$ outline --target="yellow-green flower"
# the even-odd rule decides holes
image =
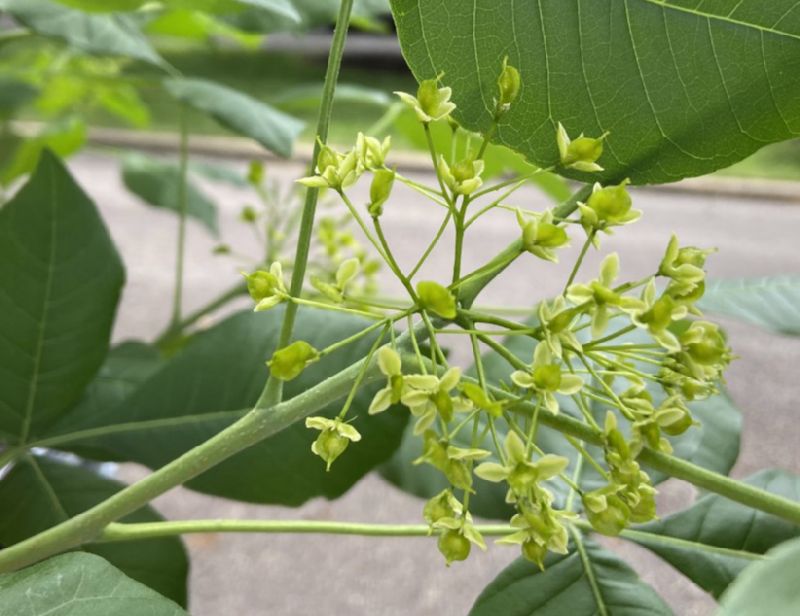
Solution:
[[[288,298],[289,294],[283,278],[282,268],[280,262],[274,262],[270,267],[269,271],[259,270],[250,274],[243,272],[242,273],[246,280],[248,291],[251,297],[256,303],[254,311],[262,311],[267,310],[279,304]]]
[[[554,394],[558,393],[568,395],[576,394],[583,385],[583,380],[578,376],[568,372],[564,372],[553,356],[547,344],[538,343],[534,351],[533,362],[530,370],[525,371],[519,370],[512,373],[511,380],[519,387],[532,390],[537,394],[547,410],[554,414],[559,413],[559,404]]]
[[[452,367],[440,378],[433,375],[409,375],[404,377],[401,401],[417,419],[414,429],[414,434],[421,434],[427,430],[439,415],[446,423],[452,420],[455,413],[467,411],[473,407],[470,400],[459,395],[454,396],[450,394],[458,386],[461,376],[461,370],[457,367]]]
[[[465,159],[450,166],[444,157],[440,154],[438,162],[438,171],[444,183],[454,194],[469,195],[476,191],[483,183],[481,176],[483,172],[485,164],[483,160],[476,160],[469,158]]]
[[[391,146],[391,137],[387,135],[382,142],[373,137],[366,136],[360,131],[357,136],[356,146],[355,150],[358,164],[361,168],[373,171],[384,167],[386,158]]]
[[[321,430],[320,434],[311,447],[312,452],[322,458],[326,463],[326,470],[330,470],[332,464],[347,448],[351,442],[357,442],[361,440],[361,435],[354,427],[338,418],[332,419],[317,416],[306,418],[306,428]]]
[[[421,122],[426,123],[446,118],[457,106],[450,101],[452,94],[451,88],[438,86],[439,78],[421,81],[416,96],[402,92],[394,92],[404,102],[412,108]]]
[[[358,157],[355,149],[343,154],[336,151],[326,145],[322,145],[316,168],[316,175],[300,178],[297,182],[306,186],[316,188],[330,188],[339,191],[355,183],[363,170],[360,166]]]
[[[518,208],[517,213],[517,221],[522,230],[522,241],[524,249],[540,258],[553,262],[559,262],[555,250],[569,245],[569,236],[563,228],[555,224],[552,209],[538,215],[532,215],[526,219]]]
[[[596,163],[603,153],[603,142],[609,133],[605,133],[598,138],[592,138],[586,137],[582,134],[574,140],[570,139],[564,126],[559,122],[557,130],[557,142],[561,163],[564,167],[586,172],[594,172],[603,171],[603,167]]]

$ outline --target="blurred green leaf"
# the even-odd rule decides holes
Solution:
[[[763,278],[720,280],[709,283],[699,305],[705,311],[732,317],[778,333],[800,335],[800,277],[787,275]]]
[[[35,137],[24,139],[12,139],[9,147],[7,159],[0,158],[0,184],[8,186],[15,180],[32,172],[37,166],[44,151],[49,150],[63,158],[68,157],[80,150],[86,142],[86,127],[83,121],[75,116],[67,119],[49,124]]]
[[[611,616],[668,616],[673,613],[651,587],[641,581],[636,573],[620,558],[591,541],[584,539],[585,561],[575,549],[567,555],[549,554],[545,561],[545,570],[541,571],[535,564],[521,558],[516,560],[485,588],[470,611],[469,616],[593,616],[600,614]]]
[[[371,105],[384,108],[391,104],[392,99],[386,92],[356,84],[338,83],[335,92],[335,102],[339,104],[358,104]],[[272,99],[273,103],[284,108],[299,109],[317,109],[321,102],[323,85],[319,84],[298,86],[285,89]]]
[[[180,212],[181,171],[177,164],[158,160],[139,154],[127,154],[122,161],[122,179],[127,189],[147,203],[153,206]],[[217,206],[187,177],[187,214],[203,223],[214,235],[218,235]]]
[[[67,7],[50,0],[0,0],[0,10],[6,11],[21,23],[41,35],[59,38],[77,49],[94,54],[120,56],[138,60],[164,67],[165,63],[139,29],[137,21],[125,14],[94,14]]]
[[[13,77],[0,75],[0,120],[10,118],[15,111],[33,101],[39,93],[39,89],[25,81]]]
[[[56,461],[29,455],[16,464],[0,482],[0,500],[4,505],[0,510],[0,544],[10,546],[69,519],[105,500],[123,488],[124,484],[102,478],[87,468],[63,464]],[[130,577],[182,605],[187,605],[187,588],[188,560],[180,539],[176,536],[138,541],[88,544],[82,549],[102,557]],[[152,508],[146,507],[124,518],[125,522],[156,522],[164,520]]]
[[[10,444],[24,444],[47,430],[62,414],[76,403],[102,363],[107,352],[111,328],[124,279],[122,263],[95,206],[75,182],[59,160],[45,151],[35,173],[24,187],[0,209],[0,288],[5,290],[0,296],[0,367],[5,376],[0,391],[0,434]]]
[[[57,556],[22,570],[0,575],[0,616],[187,616],[186,612],[176,604],[141,584],[132,580],[98,556],[81,552],[74,552]]]
[[[224,126],[233,131],[257,141],[265,148],[283,157],[291,156],[293,144],[304,126],[303,122],[271,107],[249,96],[223,85],[200,79],[169,79],[163,82],[168,92],[178,100],[195,109],[208,113]]]
[[[786,521],[734,502],[715,494],[710,494],[702,497],[690,507],[638,528],[648,534],[664,536],[707,545],[759,554],[763,554],[776,545],[800,535],[800,528]],[[649,549],[680,571],[700,587],[718,598],[751,561],[743,558],[724,556],[662,541],[655,537],[636,535],[631,540]],[[780,470],[766,470],[746,479],[747,483],[795,501],[800,499],[800,478]]]
[[[284,312],[278,307],[268,312],[236,314],[209,330],[193,337],[188,344],[119,406],[102,413],[86,413],[86,408],[71,414],[50,434],[66,445],[82,444],[113,451],[121,458],[158,468],[214,435],[244,415],[258,399],[268,373],[264,362],[273,355]],[[386,460],[398,448],[408,413],[387,412],[371,417],[365,413],[376,387],[370,387],[359,393],[349,414],[364,440],[349,447],[326,474],[324,463],[309,450],[317,435],[299,422],[226,461],[186,484],[194,490],[240,500],[296,506],[317,495],[336,499],[372,469]],[[300,309],[296,329],[299,338],[320,349],[362,330],[364,320],[325,311]],[[366,355],[374,339],[366,338],[326,356],[306,369],[299,377],[284,384],[287,399],[307,390]],[[339,400],[317,414],[335,417],[342,406]],[[80,431],[89,429],[94,432],[79,440]]]

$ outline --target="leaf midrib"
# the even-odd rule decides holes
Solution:
[[[58,209],[58,192],[55,187],[55,178],[52,167],[48,167],[48,172],[50,176],[48,184],[50,189],[49,202],[51,206],[51,219],[49,228],[50,234],[50,248],[48,258],[44,293],[41,312],[41,318],[38,323],[38,328],[32,376],[27,399],[20,438],[20,445],[25,445],[29,436],[35,402],[38,392],[39,378],[44,341],[48,323],[49,306],[51,297],[57,241]]]

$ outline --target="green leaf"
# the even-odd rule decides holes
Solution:
[[[0,184],[7,186],[17,179],[32,172],[37,166],[43,151],[48,150],[63,158],[68,157],[80,150],[86,142],[86,127],[82,119],[72,117],[46,126],[42,132],[35,137],[26,139],[13,139],[9,146],[10,155],[2,155],[4,160],[0,172]]]
[[[520,70],[523,84],[519,97],[502,121],[496,138],[543,168],[559,161],[555,137],[557,122],[562,122],[571,136],[610,133],[600,164],[607,169],[601,174],[564,173],[572,177],[609,182],[629,177],[636,184],[670,182],[727,167],[769,143],[799,135],[800,125],[797,102],[800,97],[800,76],[796,70],[800,41],[800,21],[794,0],[758,0],[699,2],[695,0],[620,0],[615,2],[584,0],[391,0],[404,56],[418,79],[429,79],[443,73],[443,84],[452,87],[456,119],[469,129],[485,133],[491,125],[503,57]]]
[[[124,401],[165,364],[165,360],[156,348],[140,342],[125,342],[110,349],[103,364],[94,379],[87,387],[77,405],[66,414],[65,421],[70,421],[77,417],[90,417],[99,416],[103,413],[113,413]],[[116,460],[114,452],[107,449],[94,449],[90,447],[76,446],[68,449],[85,457],[101,460]],[[57,425],[54,430],[59,430]]]
[[[125,486],[120,483],[100,477],[88,468],[63,464],[46,458],[27,456],[17,463],[0,483],[0,500],[4,505],[0,510],[0,543],[8,547],[77,515],[110,497]],[[133,579],[146,585],[163,595],[182,605],[186,605],[186,586],[188,570],[188,560],[180,539],[172,537],[137,541],[91,544],[84,546],[85,550],[101,556]],[[126,522],[156,522],[164,520],[153,509],[146,507],[124,518]]]
[[[255,140],[267,149],[281,156],[287,157],[291,156],[293,143],[305,125],[299,120],[275,109],[249,96],[225,86],[200,79],[176,79],[167,79],[164,84],[168,92],[178,100],[198,110],[208,113],[224,126],[233,131]]]
[[[0,296],[0,369],[3,375],[0,391],[0,435],[8,437],[11,443],[23,444],[41,434],[78,400],[105,357],[117,303],[124,280],[123,266],[95,206],[54,156],[46,151],[36,172],[15,197],[0,209],[0,286],[4,291]]]
[[[0,575],[0,616],[184,616],[188,614],[176,604],[143,585],[132,580],[98,556],[80,552],[74,552],[57,556],[20,571]]]
[[[737,616],[751,614],[768,614],[772,616],[795,616],[800,602],[800,586],[797,582],[797,573],[800,568],[800,540],[797,539],[777,547],[769,552],[766,560],[752,565],[746,569],[739,579],[722,598],[721,608],[717,616]]]
[[[39,34],[61,39],[77,49],[94,54],[127,57],[164,67],[166,64],[139,29],[136,21],[129,16],[120,14],[93,14],[70,8],[48,0],[0,0],[0,10],[6,11],[21,23]]]
[[[733,502],[718,495],[705,495],[687,509],[642,526],[639,530],[652,534],[729,549],[761,554],[782,542],[800,535],[800,529],[792,524],[778,518]],[[658,537],[647,538],[638,534],[630,539],[654,552],[688,577],[699,586],[718,598],[742,570],[753,561],[742,558],[725,556],[659,541]],[[794,500],[800,499],[800,478],[778,470],[766,470],[748,478],[747,483]]]
[[[300,21],[300,15],[291,0],[165,0],[162,4],[171,9],[188,9],[213,14],[236,13],[248,8],[263,12],[275,19],[277,17],[296,23]]]
[[[550,554],[545,561],[546,570],[542,571],[534,564],[521,558],[516,560],[485,588],[470,611],[469,616],[594,616],[601,613],[610,616],[642,616],[671,615],[671,611],[650,586],[646,585],[620,558],[591,541],[582,539],[585,558],[576,550],[567,555]]]
[[[268,374],[265,362],[275,351],[284,310],[278,308],[263,313],[241,312],[189,341],[188,345],[118,407],[100,415],[77,413],[66,418],[53,432],[63,442],[76,443],[70,433],[88,429],[95,430],[94,437],[82,439],[80,444],[109,449],[122,458],[158,468],[209,438],[240,417],[257,401]],[[309,450],[317,435],[300,422],[230,459],[189,483],[189,487],[203,492],[253,502],[298,505],[313,497],[337,498],[373,468],[387,460],[398,446],[408,417],[406,412],[388,412],[369,417],[365,412],[377,387],[370,387],[358,394],[349,415],[364,439],[347,450],[326,474],[324,463]],[[320,350],[364,328],[365,322],[361,319],[318,310],[300,310],[296,327],[299,337]],[[310,365],[299,377],[285,384],[285,398],[290,398],[308,389],[366,355],[374,339],[369,336]],[[335,401],[318,414],[333,418],[341,408],[341,401]]]
[[[386,108],[393,102],[391,97],[384,91],[356,84],[338,83],[335,92],[335,103],[340,104],[360,104]],[[273,103],[284,108],[297,109],[317,109],[322,101],[322,84],[309,84],[284,89],[279,95],[272,99]]]
[[[704,295],[699,304],[702,310],[709,312],[733,317],[762,327],[775,332],[800,336],[800,276],[786,276],[730,280],[720,280],[709,284]]]
[[[0,119],[8,119],[19,108],[33,101],[39,93],[39,89],[25,81],[9,76],[0,76]]]
[[[127,189],[150,205],[180,212],[181,173],[178,164],[154,159],[140,154],[128,154],[122,160],[122,179]],[[203,223],[214,235],[218,235],[217,210],[216,205],[187,177],[187,214]]]

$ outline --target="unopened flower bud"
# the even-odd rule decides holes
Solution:
[[[271,374],[276,378],[286,381],[292,380],[301,374],[306,367],[319,359],[319,352],[312,346],[304,341],[297,341],[275,352],[272,358],[268,363]]]
[[[370,202],[368,206],[368,213],[374,218],[380,217],[383,212],[383,206],[390,197],[396,175],[393,170],[382,169],[375,172],[370,187]]]
[[[454,319],[457,314],[456,301],[455,297],[448,289],[433,281],[423,281],[417,284],[417,292],[422,308],[438,315],[446,319]]]
[[[519,93],[521,85],[521,79],[519,71],[514,67],[508,64],[508,57],[506,57],[503,62],[502,70],[498,79],[498,83],[499,97],[497,105],[499,113],[507,111],[512,103],[515,101]]]
[[[471,542],[462,534],[456,530],[445,530],[440,536],[438,542],[438,548],[445,558],[448,566],[455,561],[463,561],[467,559],[471,550]]]

